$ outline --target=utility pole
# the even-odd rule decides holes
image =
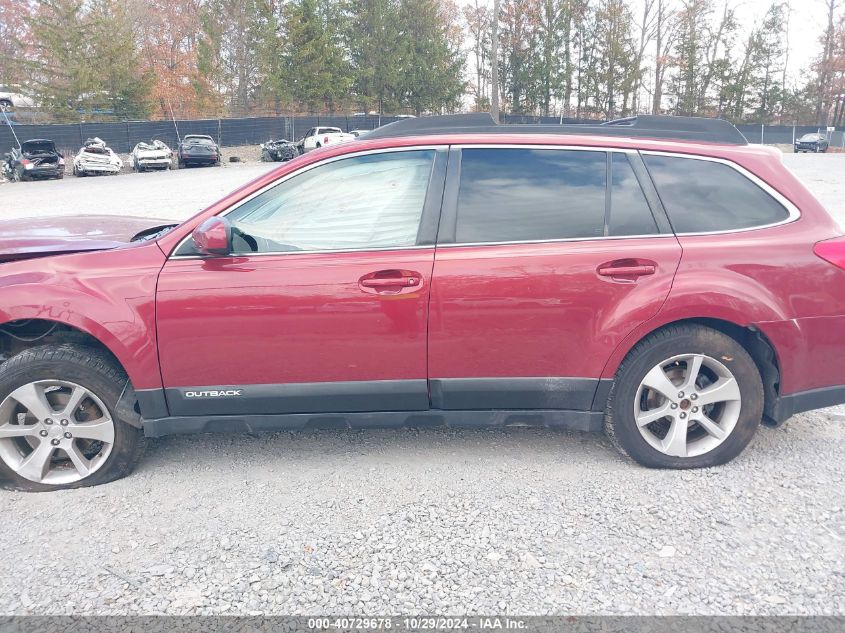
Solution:
[[[495,122],[499,124],[499,92],[498,69],[498,30],[499,0],[493,0],[492,30],[491,43],[491,58],[492,65],[491,72],[491,113]]]

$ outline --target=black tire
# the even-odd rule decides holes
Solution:
[[[0,487],[33,492],[92,486],[114,481],[130,474],[137,464],[143,452],[144,438],[142,430],[119,420],[115,408],[128,382],[126,374],[108,355],[95,349],[77,345],[65,344],[41,346],[29,349],[17,354],[0,365],[0,403],[13,391],[26,383],[38,380],[60,379],[76,383],[95,393],[106,406],[114,422],[114,441],[112,450],[105,462],[91,475],[73,483],[53,485],[34,482],[18,475],[0,458]]]
[[[60,180],[64,178],[64,171],[62,171],[57,174],[56,179]]]
[[[747,352],[736,340],[714,329],[697,325],[679,325],[667,327],[648,336],[631,350],[618,369],[608,398],[604,427],[612,443],[625,455],[646,467],[678,469],[710,467],[726,463],[741,453],[751,440],[762,419],[764,400],[762,381],[756,364]],[[663,361],[678,355],[687,353],[703,354],[719,361],[732,373],[738,384],[742,397],[739,418],[733,430],[723,442],[708,452],[692,457],[677,457],[664,454],[650,445],[639,432],[635,420],[634,405],[641,381],[650,370]]]
[[[13,104],[11,100],[7,99],[0,99],[0,110],[5,111],[11,111],[13,108]]]

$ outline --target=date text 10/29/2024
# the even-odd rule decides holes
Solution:
[[[317,617],[308,619],[307,625],[308,629],[315,630],[335,631],[339,630],[348,631],[384,630],[417,631],[475,630],[523,630],[527,628],[525,621],[520,619],[508,617],[404,617],[400,618],[380,617]]]

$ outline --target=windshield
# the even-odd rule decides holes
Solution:
[[[823,138],[821,135],[813,133],[809,134],[805,134],[798,140],[803,141],[815,141],[819,140]]]
[[[187,143],[199,144],[208,145],[213,145],[214,141],[210,137],[194,136],[186,136],[183,140]]]

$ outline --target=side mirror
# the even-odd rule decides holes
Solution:
[[[215,217],[207,219],[197,226],[192,233],[192,239],[196,249],[200,254],[214,256],[228,255],[231,251],[231,246],[232,228],[230,223],[225,217]]]

